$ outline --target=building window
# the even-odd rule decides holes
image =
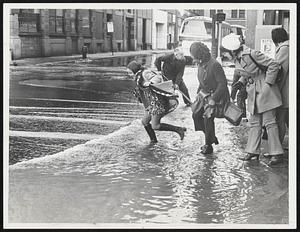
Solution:
[[[237,10],[231,10],[231,18],[237,18]]]
[[[64,31],[64,10],[60,9],[55,10],[51,9],[49,9],[49,29],[51,33],[63,33]]]
[[[91,17],[90,10],[82,10],[82,32],[85,34],[90,34],[91,32]]]
[[[199,10],[199,14],[198,12],[199,16],[204,16],[204,10]]]
[[[244,19],[245,17],[245,10],[239,10],[239,18],[240,18]]]
[[[223,10],[217,10],[217,13],[223,13]]]
[[[213,18],[213,17],[216,12],[216,10],[210,10],[210,17]]]
[[[70,12],[70,32],[73,33],[77,33],[77,10],[75,9],[71,9]]]
[[[39,14],[37,13],[32,9],[26,9],[22,10],[21,8],[19,15],[18,14],[19,26],[19,30],[20,32],[31,33],[35,33],[40,31],[39,20]]]

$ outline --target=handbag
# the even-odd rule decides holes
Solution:
[[[236,126],[238,126],[240,123],[242,118],[243,112],[244,111],[237,106],[237,105],[230,101],[229,101],[225,104],[224,109],[224,118],[225,118],[232,124]]]

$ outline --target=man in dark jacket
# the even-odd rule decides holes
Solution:
[[[216,105],[222,102],[225,104],[227,100],[228,102],[230,97],[229,92],[227,85],[227,80],[223,69],[220,63],[211,57],[210,51],[206,45],[200,42],[194,42],[190,48],[190,52],[194,60],[198,65],[198,76],[199,85],[197,93],[205,97],[203,107],[199,110],[193,113],[192,117],[193,117],[195,129],[197,131],[203,131],[205,135],[205,145],[201,147],[201,154],[209,154],[213,152],[212,143],[218,144],[218,141],[215,135],[215,128],[214,121]]]
[[[163,75],[169,80],[173,80],[172,81],[176,88],[177,88],[189,99],[186,99],[183,95],[183,100],[186,105],[190,107],[190,98],[188,90],[183,80],[183,77],[185,66],[187,63],[187,59],[184,55],[181,47],[178,47],[174,49],[174,53],[168,54],[162,56],[157,58],[155,61],[155,65],[158,71],[162,71]],[[162,67],[162,63],[163,61],[163,65]]]

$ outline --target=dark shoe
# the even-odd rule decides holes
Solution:
[[[144,127],[148,134],[150,138],[152,144],[153,143],[157,143],[157,140],[155,132],[152,127],[151,124],[148,124],[148,125]]]
[[[268,163],[269,166],[275,165],[279,164],[283,162],[283,158],[282,155],[274,155],[274,157],[273,155]]]
[[[269,159],[273,156],[268,153],[266,153],[262,155],[264,156],[264,157]]]
[[[259,154],[257,154],[247,153],[244,157],[238,158],[241,160],[245,161],[249,161],[253,158],[257,158],[255,159],[259,160]]]
[[[215,139],[213,143],[215,143],[215,145],[218,145],[219,143],[217,137],[215,137]],[[200,150],[203,150],[204,147],[208,145],[204,145],[200,147]]]
[[[179,127],[164,123],[161,123],[160,126],[159,130],[162,131],[173,131],[179,134],[179,135],[181,139],[182,141],[185,135],[185,131],[188,130],[184,127]]]
[[[204,154],[209,154],[213,153],[213,149],[212,145],[205,145],[201,147],[201,153]]]

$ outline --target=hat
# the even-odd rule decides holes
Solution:
[[[135,74],[141,69],[142,65],[136,61],[131,61],[127,66],[128,70],[129,69]]]
[[[240,36],[233,33],[230,34],[226,36],[222,39],[222,47],[226,48],[225,49],[233,51],[239,49],[241,46]]]

